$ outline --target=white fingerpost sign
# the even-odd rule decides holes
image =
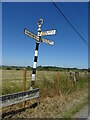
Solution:
[[[39,19],[38,22],[38,31],[37,35],[36,35],[28,30],[26,29],[24,29],[24,34],[36,40],[37,42],[36,41],[36,46],[34,60],[33,69],[32,74],[32,78],[30,90],[31,88],[32,90],[35,84],[35,78],[36,72],[37,62],[38,54],[39,42],[43,42],[47,44],[54,45],[54,41],[48,40],[44,38],[42,38],[42,36],[53,35],[57,34],[56,33],[56,30],[55,30],[41,31],[41,27],[43,23],[43,19]]]

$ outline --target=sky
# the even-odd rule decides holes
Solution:
[[[25,28],[36,34],[37,34],[38,24],[37,26],[38,19],[43,18],[44,22],[42,26],[42,31],[48,31],[46,30],[56,29],[56,35],[50,36],[44,36],[44,38],[55,41],[55,45],[53,46],[44,43],[40,43],[39,48],[38,61],[37,65],[40,66],[50,66],[67,67],[88,68],[88,47],[80,37],[74,30],[62,15],[56,9],[51,2],[3,2],[2,7],[2,64],[4,65],[8,65],[29,66],[33,66],[36,41],[33,39],[29,37],[24,34],[24,28]],[[58,2],[56,4],[59,8],[74,26],[77,30],[88,43],[88,3],[82,2],[81,3],[77,2],[66,2],[62,3]]]

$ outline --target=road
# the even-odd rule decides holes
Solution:
[[[85,106],[85,107],[73,116],[72,118],[88,118],[88,106]],[[87,120],[90,120],[90,116],[89,119]]]

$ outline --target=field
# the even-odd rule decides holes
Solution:
[[[69,72],[65,71],[64,72],[56,71],[37,71],[36,76],[36,82],[35,86],[40,88],[40,106],[33,108],[29,108],[30,104],[34,102],[33,100],[29,102],[29,100],[26,104],[26,109],[23,111],[22,112],[20,111],[16,114],[4,116],[4,117],[9,118],[7,117],[14,118],[29,118],[31,117],[44,118],[48,117],[47,118],[51,117],[55,118],[66,117],[66,118],[70,117],[85,105],[88,103],[88,75],[85,76],[85,73],[83,72],[80,73],[78,80],[76,83],[73,80],[73,76],[70,76]],[[23,91],[23,70],[2,70],[2,93],[3,95],[17,92],[22,91]],[[11,111],[15,111],[11,113],[14,113],[18,110],[21,105],[20,103],[20,105],[16,105],[6,108],[3,109],[3,113]],[[31,77],[32,71],[27,71],[26,82],[26,89],[29,90],[30,88],[31,81]]]

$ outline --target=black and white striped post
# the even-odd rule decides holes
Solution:
[[[36,47],[35,52],[34,61],[33,68],[32,75],[31,88],[30,88],[31,90],[34,86],[35,88],[35,80],[36,70],[37,64],[38,54],[39,42],[41,38],[41,26],[43,23],[43,19],[39,19],[38,22],[38,28],[39,26],[38,31],[37,37],[38,35],[38,41],[36,43]],[[41,22],[41,23],[40,24],[40,22]]]

